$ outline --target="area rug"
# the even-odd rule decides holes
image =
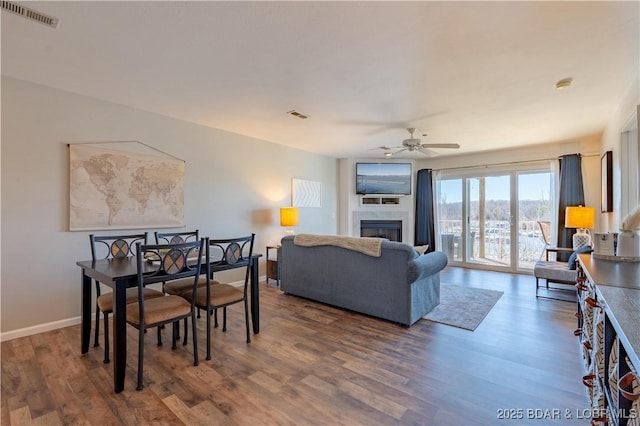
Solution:
[[[424,319],[445,324],[472,331],[476,329],[503,294],[503,292],[491,290],[466,287],[448,284],[441,284],[440,304],[429,313],[423,317]]]

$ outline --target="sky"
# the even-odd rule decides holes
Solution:
[[[518,195],[520,200],[550,200],[550,185],[551,173],[545,172],[543,173],[524,173],[518,175]],[[494,176],[486,177],[486,200],[510,200],[510,175]],[[455,179],[440,181],[440,197],[442,200],[444,193],[448,203],[461,202],[462,194],[461,179]],[[476,178],[471,178],[471,201],[478,201],[478,182]]]

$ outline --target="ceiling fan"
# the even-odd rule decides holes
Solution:
[[[405,151],[413,152],[416,151],[431,157],[438,154],[434,151],[427,148],[439,148],[456,149],[460,148],[460,145],[455,143],[422,143],[420,139],[414,137],[415,128],[406,128],[410,135],[410,138],[403,140],[401,146],[391,147],[381,146],[376,149],[382,149],[386,151],[384,154],[387,158]],[[391,152],[391,149],[401,148],[395,152]]]

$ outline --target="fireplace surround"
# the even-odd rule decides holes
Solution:
[[[363,236],[361,232],[362,227],[361,222],[364,221],[384,222],[389,221],[400,222],[400,231],[399,233],[401,237],[400,242],[410,243],[411,239],[409,235],[410,226],[409,221],[409,214],[407,211],[393,210],[382,210],[378,211],[364,210],[357,210],[353,212],[353,220],[351,234],[353,236]],[[384,238],[392,239],[385,236]]]

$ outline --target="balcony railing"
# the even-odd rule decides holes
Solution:
[[[484,256],[480,256],[481,243],[479,221],[471,221],[469,225],[469,231],[472,243],[471,247],[470,260],[475,263],[481,263],[501,265],[508,265],[510,261],[511,244],[510,223],[506,221],[485,221],[484,240]],[[536,221],[520,221],[518,232],[518,268],[532,268],[534,263],[540,258],[544,245],[540,231]],[[461,239],[462,241],[462,220],[441,220],[439,224],[443,251],[454,261],[463,261]]]

